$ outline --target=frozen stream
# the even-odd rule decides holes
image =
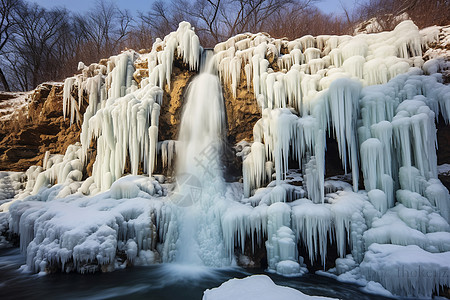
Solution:
[[[80,275],[76,273],[59,273],[42,276],[26,273],[19,271],[20,266],[25,264],[25,258],[17,248],[0,249],[0,277],[1,299],[122,299],[126,296],[128,300],[133,299],[161,300],[170,299],[201,299],[205,289],[216,287],[230,278],[242,278],[253,274],[264,273],[263,270],[246,270],[241,268],[184,270],[173,264],[159,264],[146,267],[134,267],[109,273]],[[342,283],[326,277],[310,274],[305,275],[299,278],[287,278],[274,274],[265,273],[269,275],[276,284],[289,286],[311,295],[318,295],[346,299],[389,299],[379,296],[366,294],[360,291],[358,286]]]

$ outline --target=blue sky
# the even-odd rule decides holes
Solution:
[[[59,6],[63,6],[70,10],[82,12],[87,10],[95,4],[95,0],[28,0],[29,2],[33,1],[47,8],[51,8]],[[321,0],[317,2],[317,6],[326,13],[336,12],[337,13],[342,13],[342,10],[340,2],[342,2],[345,7],[351,8],[355,1],[356,0]],[[133,13],[138,10],[144,12],[149,10],[153,1],[151,0],[111,0],[114,2],[121,8],[127,8]]]

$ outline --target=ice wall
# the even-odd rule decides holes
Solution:
[[[252,194],[252,190],[267,184],[265,162],[272,162],[277,180],[283,179],[288,168],[289,159],[297,161],[304,172],[309,198],[318,203],[324,200],[325,139],[327,134],[336,138],[343,167],[346,173],[351,170],[354,190],[358,190],[359,170],[361,166],[368,191],[375,188],[383,190],[392,206],[395,186],[398,181],[398,166],[390,153],[396,144],[405,148],[398,159],[404,164],[413,159],[412,165],[417,165],[425,178],[436,177],[435,162],[433,119],[440,112],[448,120],[448,88],[439,83],[439,76],[425,77],[419,68],[423,66],[422,51],[423,41],[431,38],[428,32],[420,33],[411,20],[400,23],[392,32],[351,36],[334,36],[304,37],[294,41],[278,40],[262,34],[241,34],[215,46],[217,64],[222,80],[236,93],[241,74],[245,74],[248,84],[261,108],[262,119],[254,127],[254,145],[243,164],[244,192],[247,197]],[[410,116],[416,125],[405,126],[405,120],[401,120],[402,111],[396,118],[397,110],[403,111],[408,102],[397,108],[405,100],[421,96],[431,112],[420,111],[420,116]],[[410,130],[415,140],[413,154],[409,153],[409,142],[405,141]],[[262,142],[265,148],[265,155],[260,151]],[[365,141],[370,138],[380,139],[380,144],[374,140]],[[400,74],[409,74],[401,77],[395,77]],[[403,125],[404,134],[399,133]]]
[[[324,266],[328,242],[336,242],[338,255],[344,259],[347,247],[351,249],[353,265],[361,263],[370,246],[375,243],[405,245],[416,245],[430,252],[446,252],[450,198],[447,190],[437,178],[436,163],[436,122],[440,113],[448,123],[450,98],[450,86],[442,84],[442,78],[438,71],[446,67],[439,59],[424,61],[422,51],[430,41],[437,42],[437,30],[427,30],[420,32],[412,22],[406,20],[391,32],[336,37],[332,36],[306,37],[293,41],[273,39],[263,34],[241,34],[217,45],[218,66],[222,81],[236,94],[242,76],[246,77],[247,85],[261,109],[261,118],[254,126],[252,143],[242,151],[244,196],[254,205],[271,204],[272,197],[286,201],[286,196],[280,196],[277,188],[285,185],[293,160],[297,162],[302,171],[302,185],[309,200],[303,199],[292,202],[292,224],[268,225],[268,238],[266,245],[270,269],[276,271],[279,260],[278,228],[292,228],[300,245],[304,245],[312,263],[320,257]],[[347,189],[336,197],[326,193],[324,176],[326,143],[326,134],[336,139],[345,174],[351,171],[354,195]],[[390,291],[401,295],[414,282],[402,281],[397,287],[389,286]],[[273,178],[277,179],[270,184],[269,196],[261,198],[260,193]],[[437,277],[433,290],[447,283]],[[271,212],[273,203],[267,210],[268,221],[275,217]],[[360,191],[360,170],[365,191]],[[366,271],[367,279],[378,275]],[[287,229],[279,233],[287,238]],[[437,236],[446,241],[441,243]]]
[[[158,130],[159,118],[163,96],[163,89],[166,84],[170,87],[173,60],[175,55],[182,57],[184,62],[189,65],[191,69],[198,69],[201,50],[198,39],[188,22],[181,22],[177,31],[169,34],[163,40],[157,39],[150,53],[140,56],[132,51],[127,51],[108,60],[106,65],[94,64],[83,69],[81,74],[65,81],[64,90],[64,117],[70,111],[70,120],[80,120],[80,109],[83,104],[88,103],[83,119],[81,136],[82,152],[81,162],[85,163],[91,141],[96,140],[96,147],[97,153],[92,173],[94,188],[89,189],[103,191],[108,190],[112,183],[123,175],[127,159],[130,163],[131,173],[137,175],[141,167],[142,172],[151,175],[156,167],[156,163],[158,148]],[[138,86],[133,77],[135,59],[147,60],[149,75]],[[174,147],[172,142],[161,147],[164,166],[173,160],[167,157],[168,153],[172,155]]]

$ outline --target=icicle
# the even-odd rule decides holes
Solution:
[[[358,105],[361,87],[359,83],[351,80],[342,78],[334,81],[331,85],[329,91],[329,102],[331,121],[338,144],[339,148],[339,153],[342,160],[345,171],[347,171],[347,155],[350,159],[354,191],[357,191],[358,185],[359,170],[358,161],[358,154],[356,140],[356,118],[359,112],[358,110],[359,106]]]
[[[75,78],[74,77],[70,77],[66,79],[64,83],[63,94],[63,116],[65,120],[65,118],[67,114],[68,109],[70,108],[71,100],[73,98],[71,94],[72,89],[75,82]],[[71,117],[70,117],[71,119],[73,118]]]
[[[367,191],[369,191],[381,187],[381,177],[384,172],[384,162],[382,158],[383,152],[383,147],[381,143],[378,139],[372,138],[362,143],[361,148],[361,165],[364,177],[364,184]]]
[[[304,51],[305,62],[308,64],[313,60],[315,59],[319,59],[320,57],[320,50],[315,48],[309,48]]]
[[[391,176],[393,175],[392,170],[392,124],[387,121],[380,121],[382,122],[372,125],[371,128],[372,136],[378,139],[382,143],[383,147],[384,169],[385,173]]]
[[[149,162],[148,171],[149,176],[151,176],[157,164],[157,149],[156,149],[158,137],[158,127],[154,125],[153,125],[149,127],[149,148],[150,154],[149,152],[149,157],[148,164]]]
[[[265,163],[265,154],[264,145],[259,142],[254,142],[251,147],[252,152],[247,156],[243,163],[243,170],[244,192],[244,197],[250,197],[252,188],[258,188],[262,186],[266,182],[265,177],[265,169],[264,165]]]
[[[50,152],[48,151],[46,151],[44,157],[43,162],[43,166],[42,166],[44,170],[48,169],[48,163],[50,155]]]
[[[332,228],[333,216],[331,210],[329,209],[329,205],[314,204],[306,202],[292,208],[292,222],[294,231],[298,240],[302,240],[302,243],[307,247],[310,261],[313,264],[317,259],[318,255],[320,255],[322,265],[325,267],[328,240],[332,241]]]
[[[368,196],[369,200],[374,206],[375,208],[383,214],[387,211],[388,207],[388,200],[386,194],[382,191],[378,189],[373,189],[368,192]]]

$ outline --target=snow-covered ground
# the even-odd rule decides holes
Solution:
[[[32,92],[2,92],[1,97],[9,98],[4,100],[0,100],[0,122],[4,122],[10,120],[14,117],[20,112],[27,106],[30,100],[28,99]]]

